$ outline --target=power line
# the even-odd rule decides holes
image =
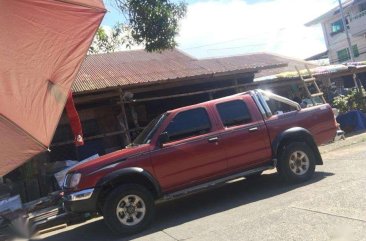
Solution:
[[[349,50],[350,54],[351,60],[354,61],[354,55],[352,50],[351,52],[352,46],[352,45],[349,34],[346,21],[344,13],[343,6],[341,0],[338,0],[339,4],[340,11],[345,32],[348,45],[350,52]]]
[[[238,39],[233,39],[225,41],[213,43],[203,45],[187,48],[184,49],[186,50],[201,48],[211,46],[222,44],[231,42],[240,40],[249,39],[247,38],[236,38]]]
[[[219,42],[205,44],[191,47],[187,48],[181,48],[184,50],[188,50],[200,48],[211,46],[213,46],[221,44],[228,43],[240,40],[246,40],[254,37],[266,35],[264,34],[272,32],[270,31],[265,31],[257,34],[256,34],[245,37],[232,39]],[[287,27],[283,27],[279,29],[278,32],[281,32],[285,30],[286,28]]]
[[[226,50],[237,49],[249,47],[257,47],[266,45],[266,43],[261,43],[263,44],[254,44],[248,45],[238,46],[225,48],[221,48],[207,49],[207,51],[215,51]]]

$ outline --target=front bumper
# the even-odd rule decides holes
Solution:
[[[65,209],[67,212],[82,213],[90,212],[90,213],[99,211],[98,210],[98,204],[97,206],[98,197],[100,190],[97,188],[93,188],[91,189],[87,189],[76,192],[66,194],[63,198],[63,205]]]

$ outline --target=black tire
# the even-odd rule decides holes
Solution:
[[[134,234],[142,231],[147,228],[152,221],[154,217],[155,211],[155,205],[153,195],[147,189],[140,185],[134,184],[125,184],[127,185],[122,185],[112,190],[106,198],[103,207],[103,212],[104,220],[107,226],[114,232],[118,234]],[[143,212],[132,212],[128,207],[135,206],[136,210],[139,208],[145,208],[144,215],[142,215]],[[124,210],[118,216],[117,211],[118,205]],[[141,219],[138,223],[131,225],[131,220],[138,220],[140,217]],[[132,200],[128,206],[124,205],[126,198],[128,200]],[[137,205],[133,205],[134,200],[138,200]],[[127,210],[131,211],[132,214],[128,214]],[[130,222],[129,225],[126,225],[127,222]],[[127,220],[119,221],[122,219],[126,219]],[[123,205],[123,209],[121,205]]]
[[[315,156],[313,151],[306,143],[300,142],[293,142],[283,147],[283,148],[280,154],[277,166],[277,170],[280,175],[286,182],[295,183],[299,183],[307,181],[312,178],[315,171]],[[304,153],[305,157],[301,158]]]
[[[245,179],[249,181],[253,181],[257,180],[261,177],[262,173],[262,171],[255,173],[245,176]]]

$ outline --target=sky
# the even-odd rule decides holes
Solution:
[[[178,48],[197,58],[202,58],[237,55],[259,52],[269,52],[296,58],[303,59],[322,52],[326,50],[323,34],[320,25],[305,28],[304,24],[326,12],[336,5],[337,0],[214,0],[186,0],[188,7],[187,15],[181,22],[180,30],[177,39],[179,45]],[[102,25],[112,26],[116,22],[122,20],[123,16],[119,14],[115,8],[106,2],[108,11]]]

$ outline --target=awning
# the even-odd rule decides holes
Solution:
[[[0,136],[0,177],[19,166],[38,153],[48,149],[63,110],[73,81],[85,57],[94,35],[106,11],[101,0],[0,0]]]

